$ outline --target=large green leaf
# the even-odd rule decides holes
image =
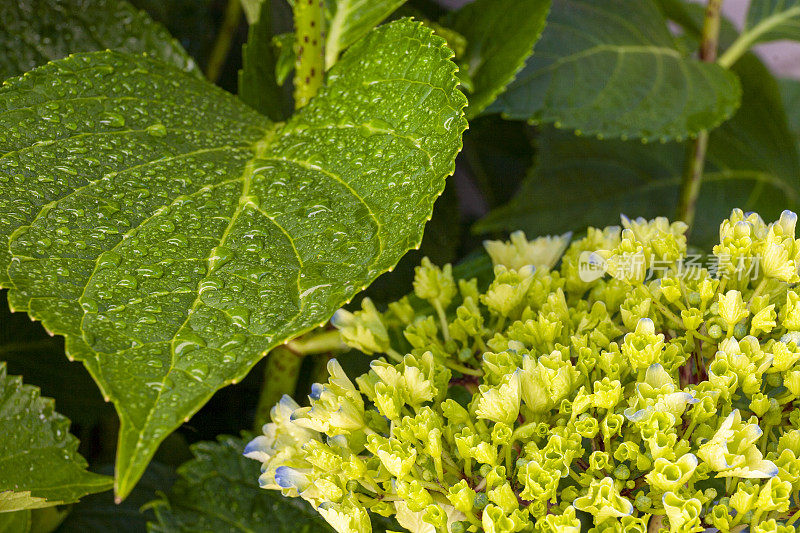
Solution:
[[[407,0],[335,0],[332,2],[333,8],[333,15],[329,22],[325,46],[325,57],[326,69],[330,68],[337,61],[339,54],[349,46],[365,35],[373,28],[389,16]]]
[[[147,52],[153,56],[187,70],[198,71],[195,63],[163,27],[123,0],[6,0],[0,3],[0,79],[18,75],[50,61],[63,58],[72,53],[114,49],[135,53]]]
[[[741,90],[735,76],[719,66],[684,57],[677,49],[661,13],[651,0],[554,0],[545,30],[526,66],[492,108],[510,118],[527,119],[539,123],[553,123],[556,127],[608,138],[641,138],[647,140],[683,139],[705,129],[712,129],[731,116],[739,104]]]
[[[420,242],[423,226],[454,165],[464,129],[464,95],[458,90],[449,48],[420,23],[403,20],[381,27],[351,48],[329,74],[328,86],[285,125],[276,126],[221,90],[161,63],[113,52],[77,56],[51,64],[6,84],[0,95],[0,233],[11,236],[9,305],[42,321],[47,330],[66,336],[66,352],[82,361],[121,415],[116,490],[124,498],[165,436],[200,408],[218,388],[241,379],[269,349],[326,321],[333,312]],[[9,264],[9,255],[3,252],[0,263]]]
[[[522,67],[542,34],[551,0],[478,0],[463,7],[453,15],[448,24],[467,39],[467,47],[462,59],[473,86],[469,99],[468,117],[476,116],[495,100]]]
[[[0,517],[5,512],[46,507],[74,502],[85,495],[110,489],[112,484],[111,478],[88,472],[85,461],[77,452],[78,440],[69,433],[69,420],[54,411],[54,401],[41,397],[37,388],[22,384],[22,378],[7,375],[5,363],[0,362],[0,434],[2,438],[0,449]]]
[[[201,442],[191,446],[195,458],[181,466],[178,471],[179,477],[169,493],[151,505],[156,514],[158,524],[150,524],[150,533],[171,533],[205,531],[223,532],[304,533],[333,532],[323,518],[303,500],[283,498],[278,492],[261,489],[258,484],[260,464],[241,455],[247,442],[239,438],[224,436],[219,438],[219,442]]]
[[[475,226],[478,232],[523,229],[532,235],[580,229],[588,225],[601,226],[618,223],[620,212],[630,216],[673,216],[686,155],[683,145],[675,143],[649,145],[633,141],[602,141],[574,136],[548,128],[543,131],[538,140],[539,156],[535,167],[515,198],[507,205],[492,212]],[[742,80],[745,96],[742,107],[733,119],[711,133],[706,171],[701,191],[693,237],[698,244],[707,244],[717,238],[718,221],[727,216],[733,207],[757,210],[766,217],[776,217],[782,209],[796,207],[800,193],[800,164],[774,78],[755,56],[748,54],[734,66]]]

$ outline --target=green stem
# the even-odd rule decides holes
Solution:
[[[262,426],[270,420],[270,409],[285,395],[293,395],[296,389],[301,365],[303,360],[303,355],[295,352],[283,345],[275,348],[269,353],[264,373],[263,381],[256,412],[254,426],[256,432],[260,433]]]
[[[699,195],[708,144],[708,131],[700,131],[692,146],[686,170],[683,177],[676,218],[685,222],[689,227],[689,232],[694,221],[697,201]],[[700,60],[705,62],[712,63],[716,61],[720,26],[720,13],[723,0],[709,0],[706,9],[700,49]]]
[[[235,33],[240,23],[242,13],[242,9],[240,0],[228,0],[222,24],[213,46],[206,68],[206,76],[211,82],[215,83],[219,78],[230,51]]]
[[[689,163],[684,173],[682,182],[680,195],[676,218],[685,222],[691,228],[694,221],[696,209],[696,205],[699,195],[703,172],[705,165],[705,158],[708,142],[708,131],[700,131],[691,148],[689,159]]]
[[[324,53],[324,5],[323,0],[296,0],[294,6],[295,40],[294,46],[296,55],[294,85],[295,110],[304,107],[317,92],[323,82],[325,60]]]

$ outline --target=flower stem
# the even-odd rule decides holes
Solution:
[[[708,132],[704,130],[698,133],[691,148],[686,169],[683,176],[676,218],[688,224],[690,232],[695,217],[697,200],[699,196],[708,143]],[[701,61],[712,63],[716,61],[720,26],[720,13],[723,0],[708,0],[705,16],[699,55]]]

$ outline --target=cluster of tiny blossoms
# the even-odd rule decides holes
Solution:
[[[286,397],[272,409],[272,421],[246,449],[246,455],[263,462],[260,486],[305,499],[340,533],[371,532],[369,511],[395,518],[412,533],[611,532],[698,532],[711,527],[721,531],[794,532],[800,486],[800,322],[800,294],[792,288],[799,280],[800,240],[795,240],[796,214],[784,211],[779,220],[768,225],[757,215],[736,210],[722,223],[715,253],[729,267],[685,275],[686,225],[660,218],[652,221],[623,219],[623,228],[589,229],[587,236],[570,244],[570,236],[540,238],[530,242],[519,232],[508,242],[490,242],[485,245],[494,263],[494,280],[483,292],[476,281],[454,280],[449,266],[441,269],[425,260],[416,273],[413,302],[405,297],[381,313],[367,299],[357,313],[340,311],[334,320],[346,343],[368,354],[382,354],[367,373],[351,381],[336,361],[331,361],[329,383],[315,385],[307,408]],[[607,274],[587,281],[580,271],[586,254],[602,258]],[[622,267],[640,263],[672,265],[648,281],[641,270]]]

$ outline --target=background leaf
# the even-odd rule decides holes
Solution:
[[[789,128],[799,142],[800,140],[800,81],[793,79],[780,79],[778,82],[785,110],[786,110]]]
[[[238,95],[248,105],[275,121],[285,120],[291,113],[292,107],[291,97],[287,93],[278,83],[276,79],[276,72],[277,52],[272,44],[273,34],[272,30],[271,1],[265,1],[260,4],[260,14],[256,21],[249,27],[247,43],[242,47],[242,67],[238,75]]]
[[[7,376],[5,363],[0,363],[0,434],[4,436],[3,445],[0,449],[0,515],[5,512],[39,508],[74,502],[85,495],[111,489],[111,478],[88,472],[85,460],[77,453],[78,441],[69,432],[69,420],[54,411],[54,401],[40,396],[38,388],[23,385],[21,377]]]
[[[338,59],[340,53],[366,34],[404,4],[406,0],[333,0],[333,15],[328,25],[325,46],[325,59],[326,69],[330,69]]]
[[[550,6],[550,0],[478,0],[464,6],[449,19],[449,25],[467,39],[467,46],[464,56],[460,60],[472,81],[473,89],[469,95],[468,117],[474,117],[481,113],[505,88],[514,78],[532,52],[535,44],[541,36]]]
[[[122,424],[117,459],[117,493],[124,498],[165,436],[202,406],[218,388],[242,378],[267,350],[326,321],[333,312],[420,242],[423,228],[460,148],[465,99],[458,89],[449,49],[418,22],[400,21],[382,27],[358,43],[341,59],[319,96],[280,129],[230,96],[165,64],[112,52],[78,56],[54,63],[7,84],[0,92],[3,157],[0,161],[0,229],[6,236],[13,230],[10,305],[42,321],[47,330],[66,336],[66,353],[84,362],[104,394],[116,404]]]
[[[734,75],[718,66],[683,57],[677,49],[663,17],[651,0],[611,0],[600,2],[585,0],[555,0],[542,37],[526,66],[492,108],[510,118],[553,124],[557,127],[609,138],[641,138],[647,140],[681,140],[704,129],[712,129],[731,116],[739,104],[740,88]]]
[[[6,306],[6,291],[0,291],[0,361],[6,362],[8,373],[25,376],[26,383],[38,386],[44,395],[55,399],[60,412],[70,419],[73,425],[80,425],[82,430],[96,423],[102,413],[111,407],[104,401],[87,371],[80,363],[68,361],[64,356],[64,342],[62,337],[52,337],[45,332],[40,323],[31,321],[25,314],[11,313]]]
[[[0,513],[0,533],[25,533],[29,531],[31,519],[31,511],[26,509],[20,511]]]
[[[155,57],[189,71],[199,72],[194,62],[182,48],[163,27],[123,0],[31,0],[27,1],[9,0],[0,3],[0,79],[18,75],[53,60],[60,59],[74,53],[110,49],[122,50],[132,53],[146,52]]]
[[[751,44],[775,40],[785,39],[800,40],[800,0],[751,0],[742,34],[755,34]]]
[[[71,508],[69,514],[56,533],[146,533],[147,523],[155,518],[153,511],[144,507],[162,491],[166,490],[174,483],[175,473],[173,469],[154,461],[148,467],[140,481],[125,501],[119,504],[115,503],[113,495],[109,493],[96,494],[85,497]],[[108,465],[100,469],[101,473],[113,474],[113,465]]]
[[[242,451],[252,436],[245,435],[243,439],[222,435],[217,442],[201,442],[191,446],[195,458],[181,466],[178,471],[178,478],[169,493],[149,506],[155,511],[157,522],[150,524],[150,533],[173,533],[197,531],[267,533],[303,533],[334,532],[325,520],[306,502],[299,498],[285,498],[277,491],[259,488],[260,464],[243,456]],[[398,531],[404,530],[394,522],[379,516],[372,516],[373,532],[382,533],[388,528]]]
[[[531,236],[580,229],[589,225],[599,227],[619,223],[619,212],[634,217],[673,216],[686,155],[684,147],[676,143],[649,145],[633,141],[606,141],[574,136],[547,127],[538,138],[538,159],[535,167],[515,198],[506,206],[494,211],[474,227],[477,232],[523,229]],[[692,236],[695,243],[705,245],[717,238],[718,223],[735,207],[758,211],[765,219],[776,218],[783,208],[796,208],[800,189],[800,168],[794,139],[788,128],[777,84],[767,69],[754,55],[748,54],[733,67],[741,78],[745,95],[742,107],[733,119],[711,133],[706,170],[701,190],[696,223]]]
[[[167,533],[204,531],[225,532],[303,533],[329,532],[333,531],[315,510],[302,500],[283,498],[279,492],[261,489],[258,484],[260,473],[260,463],[243,457],[242,452],[247,441],[239,438],[223,436],[216,442],[202,442],[191,446],[195,458],[181,466],[178,471],[179,477],[167,496],[151,504],[157,516],[157,523],[149,525],[151,533]]]

